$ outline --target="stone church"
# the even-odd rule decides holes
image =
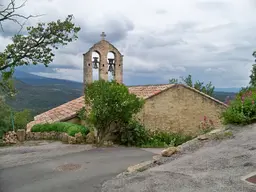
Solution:
[[[199,125],[205,116],[213,121],[214,125],[216,128],[221,125],[220,114],[227,106],[223,103],[193,88],[180,84],[162,84],[160,85],[151,85],[129,86],[129,91],[141,98],[145,99],[145,104],[143,108],[137,116],[143,125],[144,124],[147,129],[154,130],[159,130],[177,132],[179,131],[194,135],[199,131]],[[112,44],[105,40],[105,33],[101,34],[102,39],[91,47],[83,56],[84,76],[84,84],[93,82],[93,72],[96,68],[98,70],[99,78],[108,81],[110,72],[118,83],[123,83],[123,55]],[[84,107],[84,97],[82,96],[78,98],[38,115],[34,117],[34,121],[30,122],[27,126],[27,131],[30,131],[31,127],[36,124],[59,122],[66,122],[81,123],[77,116],[77,112]],[[113,54],[115,58],[108,58],[108,54],[109,52]],[[93,56],[93,52],[97,53],[98,57]]]

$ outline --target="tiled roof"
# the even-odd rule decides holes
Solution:
[[[132,86],[128,87],[130,93],[132,93],[136,95],[141,98],[146,99],[147,99],[173,86],[175,85],[173,84],[164,84],[162,85],[150,85]]]
[[[36,124],[45,123],[49,123],[68,120],[71,119],[76,116],[77,112],[84,107],[84,97],[82,96],[76,99],[75,99],[57,107],[38,115],[34,117],[34,121],[30,122],[27,126],[27,131],[30,131],[31,127]],[[175,84],[164,84],[160,85],[152,85],[132,86],[128,87],[130,93],[132,93],[143,99],[147,99],[159,93],[172,87],[175,87]],[[194,89],[186,86],[183,86],[197,92],[211,99],[220,104],[225,105],[225,104],[213,98]]]

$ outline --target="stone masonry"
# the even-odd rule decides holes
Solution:
[[[168,89],[153,97],[147,99],[143,108],[137,116],[140,121],[145,125],[145,127],[153,131],[158,130],[169,132],[182,132],[187,134],[194,135],[198,134],[200,130],[199,127],[200,121],[204,120],[204,116],[213,121],[215,128],[220,128],[222,125],[220,115],[225,110],[227,106],[223,103],[193,88],[183,85],[175,85],[169,89]]]
[[[84,85],[92,83],[93,79],[93,72],[92,53],[94,52],[98,53],[100,58],[99,59],[99,79],[104,79],[102,80],[108,81],[108,60],[107,56],[109,52],[113,53],[115,58],[114,72],[115,74],[114,79],[119,83],[123,83],[123,55],[119,52],[120,51],[116,48],[110,43],[104,39],[105,33],[103,32],[101,36],[102,36],[102,40],[91,47],[88,52],[83,55],[84,59]]]

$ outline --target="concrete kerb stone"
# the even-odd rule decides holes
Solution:
[[[152,160],[145,161],[141,163],[128,167],[126,171],[118,175],[117,177],[125,175],[127,175],[138,172],[141,172],[153,167],[164,164],[166,162],[171,158],[169,157],[164,157],[161,155],[156,155],[152,157]],[[176,147],[177,149],[177,151],[170,156],[175,158],[174,156],[184,153],[187,151],[193,151],[199,149],[203,144],[202,140],[199,140],[198,137],[195,138],[180,145]],[[205,135],[210,138],[211,135],[224,133],[224,132],[228,130],[227,128],[220,128],[222,129],[217,129],[210,132],[206,134]]]

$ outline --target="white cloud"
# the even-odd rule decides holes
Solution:
[[[142,0],[138,1],[132,0],[128,1],[108,0],[89,0],[85,1],[77,0],[37,0],[39,1],[28,0],[27,4],[22,11],[27,14],[45,14],[47,15],[29,20],[29,24],[34,24],[39,21],[48,21],[64,18],[69,14],[75,15],[75,20],[82,28],[78,41],[67,46],[56,52],[56,57],[52,65],[53,68],[62,68],[56,72],[56,77],[62,77],[70,79],[82,79],[82,53],[86,52],[93,43],[100,40],[99,33],[104,30],[107,34],[107,40],[110,40],[124,55],[124,70],[125,79],[128,79],[135,75],[139,75],[143,78],[149,74],[155,73],[154,78],[162,79],[162,83],[167,83],[168,76],[172,77],[190,74],[194,77],[207,82],[211,81],[218,87],[227,87],[244,86],[248,81],[248,77],[253,59],[251,55],[255,47],[254,43],[256,39],[254,33],[256,29],[255,17],[256,15],[255,9],[256,3],[252,0],[180,0],[172,1],[168,0],[154,1]],[[1,42],[8,43],[9,39],[0,36]],[[79,78],[75,77],[79,70]],[[4,48],[1,44],[0,51]],[[40,74],[46,76],[44,72]],[[134,84],[139,84],[139,82],[134,82]]]

